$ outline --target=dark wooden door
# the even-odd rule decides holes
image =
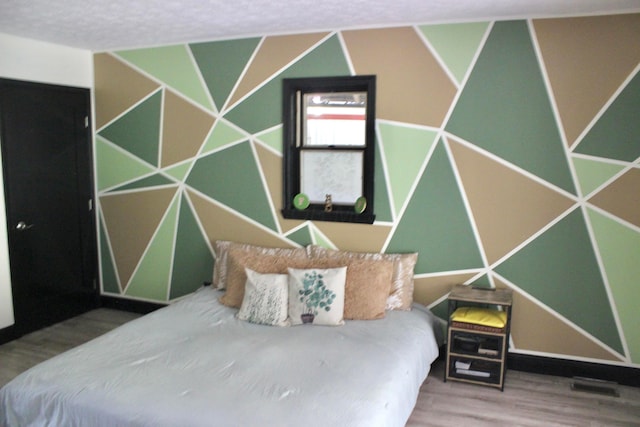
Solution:
[[[97,306],[98,298],[96,282],[96,243],[92,199],[93,193],[91,136],[89,123],[90,99],[88,90],[0,79],[0,142],[2,150],[10,264],[15,321],[15,325],[2,331],[0,338],[5,341],[84,312]]]

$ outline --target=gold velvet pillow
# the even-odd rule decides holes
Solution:
[[[222,290],[226,288],[227,255],[228,249],[232,242],[228,241],[217,240],[214,245],[215,262],[214,266],[213,275],[212,286],[216,289]]]
[[[222,290],[227,289],[227,279],[229,267],[228,258],[229,250],[233,248],[253,254],[262,254],[283,256],[284,257],[301,255],[305,248],[284,248],[264,247],[246,243],[232,242],[234,241],[217,240],[214,245],[214,251],[216,260],[214,268],[212,286],[217,289]],[[286,270],[282,274],[286,274]]]
[[[393,262],[386,260],[351,259],[346,261],[347,271],[344,306],[344,319],[359,320],[370,320],[383,318],[385,314],[386,303],[392,282]],[[342,260],[326,260],[326,262],[333,262],[342,263]]]
[[[226,257],[226,292],[220,299],[221,303],[227,306],[236,308],[240,308],[244,295],[244,287],[247,279],[245,267],[261,274],[287,274],[287,267],[298,268],[305,268],[310,263],[304,248],[294,249],[268,248],[231,245],[228,249]]]
[[[395,254],[375,253],[353,252],[328,249],[317,245],[308,245],[307,252],[311,258],[327,258],[347,262],[351,259],[355,259],[376,261],[391,261],[393,265],[392,282],[389,293],[386,300],[386,310],[410,310],[413,302],[414,282],[414,268],[417,261],[418,253]]]
[[[347,267],[345,291],[344,319],[355,320],[366,320],[382,318],[385,314],[385,308],[392,281],[394,262],[378,258],[372,259],[342,258],[329,256],[325,257],[309,258],[304,248],[294,249],[260,248],[235,245],[230,245],[227,251],[226,258],[226,292],[220,299],[221,303],[227,306],[237,308],[241,306],[244,295],[244,289],[247,278],[245,267],[261,274],[286,274],[288,268],[301,269],[317,268],[321,269]]]

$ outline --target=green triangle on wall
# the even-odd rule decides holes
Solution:
[[[102,291],[106,293],[121,294],[121,291],[110,250],[107,234],[104,229],[102,221],[100,221],[99,231],[100,229],[100,258],[101,262],[100,266]]]
[[[574,150],[574,152],[579,153],[631,162],[636,161],[640,156],[640,120],[638,120],[638,112],[640,108],[640,73],[637,73],[625,88],[615,99]]]
[[[276,152],[281,153],[283,152],[283,129],[282,125],[278,125],[275,128],[269,129],[261,133],[255,135],[256,139],[264,143],[275,150]]]
[[[160,123],[162,99],[162,91],[158,91],[125,114],[100,131],[99,135],[112,142],[151,165],[157,166],[159,161],[158,157],[160,140]]]
[[[214,125],[214,127],[202,150],[202,153],[208,153],[226,145],[232,143],[247,139],[247,134],[242,132],[242,131],[231,125],[224,119],[218,119]]]
[[[573,163],[583,195],[585,198],[593,191],[599,187],[622,170],[624,166],[603,161],[594,160],[577,157],[573,157]]]
[[[594,233],[599,253],[602,260],[617,313],[631,357],[631,362],[636,364],[640,363],[640,336],[637,323],[638,303],[637,297],[638,291],[637,280],[640,275],[640,233],[590,208],[588,214]]]
[[[318,245],[328,249],[335,249],[336,245],[332,243],[330,239],[329,239],[319,230],[314,226],[310,226],[310,230],[313,241],[315,245]]]
[[[213,99],[219,110],[223,108],[232,91],[259,43],[261,38],[247,38],[245,39],[231,40],[197,43],[191,43],[189,47],[198,66],[201,74]]]
[[[96,154],[97,186],[99,191],[101,191],[149,174],[156,170],[129,153],[115,147],[114,145],[98,135],[96,135],[95,140]]]
[[[310,229],[308,224],[286,235],[288,239],[297,243],[302,246],[306,246],[312,244],[313,242]]]
[[[419,26],[420,30],[442,59],[448,68],[460,84],[463,81],[481,44],[485,34],[489,26],[488,22],[477,22],[475,23],[465,23],[430,25]]]
[[[192,211],[186,197],[183,194],[180,210],[175,248],[175,254],[172,273],[170,294],[168,298],[172,300],[188,294],[199,288],[203,282],[212,280],[214,262],[212,253],[206,241],[207,237],[202,232],[196,217]]]
[[[174,45],[169,46],[118,51],[114,53],[133,64],[182,94],[209,110],[213,110],[213,105],[205,88],[201,82],[199,70],[194,63],[186,45]]]
[[[416,274],[472,269],[484,266],[475,236],[453,169],[442,140],[436,147],[402,217],[401,217],[385,252],[418,252],[425,256],[419,256],[415,268]]]
[[[334,76],[351,75],[350,70],[341,44],[337,36],[332,36],[300,59],[273,79],[261,87],[226,113],[225,117],[251,134],[256,134],[282,123],[282,107],[281,102],[273,102],[282,98],[282,79],[289,78]]]
[[[526,21],[497,21],[493,27],[446,125],[446,130],[539,177],[575,195],[575,188],[566,153],[547,88]]]
[[[250,142],[246,141],[208,155],[201,158],[196,161],[186,181],[187,184],[208,196],[267,227],[272,230],[277,230],[276,220],[270,202],[270,197],[262,179],[254,153]]]
[[[183,163],[173,166],[169,167],[163,170],[167,174],[173,177],[179,182],[183,182],[187,175],[190,170],[194,160],[189,160]]]
[[[375,162],[374,177],[374,212],[377,222],[393,222],[394,218],[389,196],[389,190],[387,184],[386,172],[382,161],[382,157],[379,140],[376,138]]]
[[[404,204],[429,152],[436,141],[439,132],[409,126],[379,122],[378,126],[381,144],[384,150],[396,215],[398,215]]]
[[[471,283],[469,284],[472,286],[484,288],[491,288],[490,277],[486,274],[478,278]]]
[[[176,196],[171,204],[163,220],[160,224],[150,244],[139,263],[138,267],[130,280],[125,292],[126,295],[150,300],[164,302],[167,298],[172,260],[174,251],[174,239],[176,226],[178,199]]]
[[[143,189],[153,187],[169,185],[173,185],[176,183],[171,180],[160,174],[154,174],[154,175],[143,178],[114,189],[111,191],[121,191],[128,190]]]
[[[562,219],[495,268],[494,271],[575,324],[602,342],[619,352],[623,353],[622,345],[598,262],[582,211],[579,207]]]

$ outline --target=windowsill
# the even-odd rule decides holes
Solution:
[[[283,217],[287,219],[297,219],[317,221],[342,222],[358,223],[373,224],[376,215],[367,213],[358,214],[352,211],[343,211],[335,210],[331,212],[326,212],[322,210],[306,209],[308,210],[282,209]]]

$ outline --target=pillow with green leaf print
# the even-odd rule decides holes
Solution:
[[[310,324],[315,325],[343,325],[345,286],[347,267],[321,269],[320,268],[300,269],[288,268],[289,304],[288,303],[289,319],[292,325]]]

